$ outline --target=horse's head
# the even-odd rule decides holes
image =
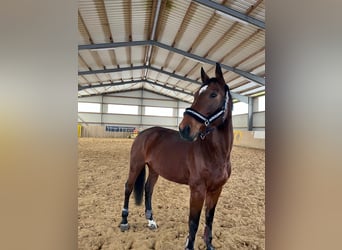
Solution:
[[[194,100],[190,108],[185,110],[183,119],[179,126],[179,131],[182,138],[192,142],[197,139],[199,135],[202,139],[214,128],[222,124],[227,119],[228,115],[231,116],[232,100],[229,88],[225,83],[220,65],[216,62],[215,78],[209,78],[201,67],[201,77],[203,84],[195,94],[194,96]]]

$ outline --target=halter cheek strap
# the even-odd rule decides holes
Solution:
[[[186,108],[184,114],[185,115],[186,114],[192,117],[199,122],[204,124],[206,128],[205,132],[202,132],[200,135],[201,139],[204,139],[206,135],[212,131],[214,129],[212,128],[208,128],[208,126],[221,116],[223,115],[223,119],[224,121],[225,117],[224,115],[226,111],[229,98],[228,90],[227,92],[226,90],[225,100],[222,106],[210,116],[205,116],[195,110],[191,108]]]

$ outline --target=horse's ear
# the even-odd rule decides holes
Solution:
[[[203,67],[201,67],[201,77],[202,83],[206,83],[209,79],[208,75],[205,73]]]
[[[225,84],[225,80],[224,80],[220,64],[218,63],[216,63],[216,69],[215,71],[216,77],[218,80],[220,82]]]

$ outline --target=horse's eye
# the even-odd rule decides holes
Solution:
[[[214,98],[217,97],[217,93],[214,92],[210,94],[210,98]]]

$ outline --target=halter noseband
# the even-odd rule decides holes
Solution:
[[[209,116],[205,116],[195,110],[191,108],[186,108],[184,114],[184,115],[187,114],[192,117],[199,122],[204,124],[206,128],[205,131],[206,132],[201,132],[200,135],[201,139],[203,140],[207,134],[208,134],[215,128],[209,128],[209,125],[212,123],[221,116],[224,115],[227,109],[228,102],[229,98],[229,91],[227,86],[225,86],[226,90],[225,94],[225,98],[224,102],[221,107],[216,110],[213,114]]]

